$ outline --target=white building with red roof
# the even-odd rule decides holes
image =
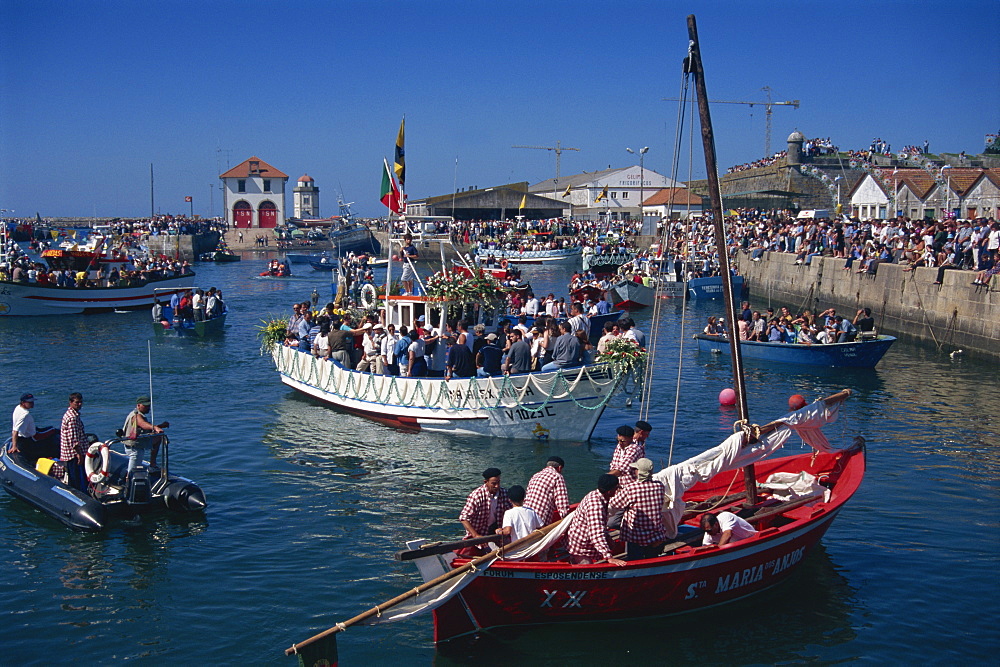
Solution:
[[[224,186],[226,220],[229,225],[238,228],[274,228],[285,224],[285,185],[289,178],[286,174],[256,157],[254,155],[221,175]]]

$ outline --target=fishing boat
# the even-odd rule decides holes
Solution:
[[[154,305],[152,325],[154,333],[158,336],[191,337],[201,338],[216,335],[223,332],[229,307],[222,301],[222,305],[216,308],[216,312],[210,313],[203,319],[182,319],[176,316],[169,304],[159,306],[159,312]],[[208,295],[211,290],[201,290],[204,294]],[[202,298],[209,299],[207,295]]]
[[[609,296],[616,309],[635,310],[645,308],[653,304],[657,291],[655,287],[629,279],[623,279],[616,283],[609,291]]]
[[[668,539],[655,556],[621,562],[623,547],[616,540],[612,545],[613,560],[574,565],[560,558],[559,541],[576,518],[574,510],[558,521],[472,560],[459,554],[472,542],[497,541],[496,535],[440,545],[412,539],[397,558],[414,561],[425,583],[285,650],[288,654],[301,652],[306,645],[329,639],[350,626],[403,620],[421,612],[433,612],[435,642],[493,627],[654,617],[700,610],[738,600],[782,583],[798,570],[862,483],[865,470],[864,438],[834,445],[823,435],[822,426],[835,420],[851,390],[843,390],[759,427],[749,419],[740,345],[732,345],[734,381],[739,428],[714,448],[654,473],[653,478],[665,486],[662,522]],[[688,16],[689,48],[684,63],[685,78],[694,77],[702,122],[706,165],[725,284],[723,290],[728,312],[736,312],[724,242],[726,238],[710,118],[695,18]],[[748,521],[753,528],[740,538],[716,544],[700,529],[702,514],[726,510]],[[773,458],[795,432],[814,452]],[[548,552],[548,561],[527,560]],[[742,478],[743,492],[731,492]],[[728,319],[732,339],[734,317]]]
[[[140,514],[165,510],[182,513],[201,512],[208,506],[204,491],[192,480],[168,472],[168,439],[162,434],[161,452],[163,468],[149,468],[140,464],[127,476],[128,456],[112,448],[123,448],[123,441],[119,438],[100,443],[93,435],[88,451],[88,470],[90,482],[86,491],[71,487],[60,477],[50,475],[59,465],[50,458],[32,458],[20,453],[10,453],[8,440],[0,454],[0,480],[8,494],[21,499],[72,529],[90,532],[101,531],[115,519],[129,519]]]
[[[289,264],[309,264],[320,261],[324,258],[329,258],[329,253],[324,251],[325,252],[313,253],[307,253],[285,252],[285,258]]]
[[[309,262],[310,267],[315,271],[330,271],[336,269],[338,266],[338,260],[327,257],[323,257],[318,260],[314,260]]]
[[[492,258],[499,262],[506,261],[516,264],[542,264],[571,261],[580,257],[582,253],[582,247],[578,246],[567,248],[532,250],[521,250],[483,247],[477,248],[475,257],[477,262],[486,263]]]
[[[479,378],[400,377],[352,370],[335,361],[319,359],[298,349],[276,344],[269,350],[283,383],[303,393],[349,412],[403,429],[517,439],[588,440],[604,409],[624,378],[606,363],[548,371]],[[427,294],[431,281],[417,286],[418,295],[370,294],[363,303],[385,311],[385,323],[410,329],[424,325],[444,331],[448,319],[463,319],[473,325],[481,323],[488,332],[496,329],[500,321],[500,303],[487,295],[476,301],[458,301]],[[418,234],[422,248],[438,244],[444,268],[445,246],[452,244],[448,235]],[[389,236],[390,247],[403,247],[407,242],[403,237]],[[507,289],[491,280],[495,299],[501,298]],[[464,284],[474,272],[467,266],[467,274],[458,277]],[[392,264],[386,274],[386,285],[392,285]]]
[[[116,267],[119,272],[134,268],[130,259],[125,256],[104,252],[99,245],[88,249],[51,249],[43,251],[41,256],[50,271],[71,271],[75,276],[82,272],[88,277],[79,288],[75,283],[61,286],[57,283],[33,283],[10,280],[0,280],[0,316],[35,316],[97,313],[147,308],[153,304],[155,290],[165,290],[170,293],[180,293],[194,285],[194,272],[177,275],[165,275],[161,272],[143,272],[142,277],[121,280],[116,286],[94,286],[107,281],[98,279],[99,272],[106,277]]]
[[[583,249],[583,271],[590,271],[599,276],[604,275],[613,275],[617,273],[620,267],[633,261],[636,257],[636,253],[631,251],[627,252],[604,252],[600,254],[595,254],[589,246]]]
[[[687,283],[689,296],[694,299],[705,300],[710,300],[723,298],[723,280],[722,276],[712,276],[708,277],[692,278]],[[738,275],[733,275],[731,281],[734,298],[740,299],[745,292],[745,282],[743,277]]]
[[[211,252],[200,255],[198,259],[201,261],[210,261],[228,263],[241,261],[241,256],[231,251],[224,238],[220,238],[215,250]]]
[[[743,358],[772,362],[842,368],[874,368],[896,340],[894,336],[874,334],[851,342],[821,344],[817,343],[811,344],[754,341],[740,340],[740,346]],[[702,333],[694,336],[698,343],[699,350],[703,351],[729,354],[730,349],[728,338],[724,336],[714,336]]]

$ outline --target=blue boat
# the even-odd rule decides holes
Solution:
[[[711,276],[713,277],[695,278],[688,280],[688,293],[690,298],[706,300],[713,299],[723,299],[722,276]],[[744,291],[745,282],[743,277],[735,274],[731,279],[734,299],[738,300],[742,298]]]
[[[316,271],[328,271],[335,270],[338,265],[338,261],[335,259],[323,258],[326,260],[310,261],[309,263],[312,269]]]
[[[744,359],[751,359],[793,364],[843,368],[874,368],[896,340],[894,336],[878,335],[873,337],[853,342],[810,345],[774,342],[740,341],[741,352]],[[714,336],[701,333],[694,336],[698,343],[699,350],[704,351],[731,354],[728,339],[724,336]]]

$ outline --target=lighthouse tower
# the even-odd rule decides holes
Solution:
[[[297,179],[297,184],[293,191],[293,199],[294,217],[301,219],[320,218],[319,193],[319,188],[315,186],[313,178],[306,174]]]

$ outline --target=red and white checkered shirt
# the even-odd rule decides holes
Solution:
[[[621,471],[620,480],[623,484],[636,480],[636,470],[630,467],[630,464],[643,457],[645,448],[642,444],[632,442],[624,448],[617,444],[609,468],[611,471],[617,470]]]
[[[547,466],[540,471],[534,474],[528,483],[524,505],[533,509],[541,520],[543,526],[565,516],[568,509],[569,501],[565,478],[552,466]]]
[[[575,510],[567,535],[569,553],[574,556],[593,560],[610,559],[613,555],[608,539],[607,529],[608,513],[608,504],[601,493],[595,489],[586,495]]]
[[[610,501],[609,505],[612,510],[625,509],[620,529],[621,540],[642,546],[648,546],[664,542],[667,538],[662,518],[662,512],[665,493],[665,486],[657,480],[649,479],[645,481],[637,481],[620,488]]]
[[[500,488],[495,496],[491,495],[487,487],[485,483],[470,493],[459,516],[459,521],[467,520],[480,535],[488,534],[489,527],[495,523],[497,527],[501,526],[504,512],[513,507],[507,495],[506,489]],[[496,503],[495,512],[491,513],[491,502],[495,499]],[[471,538],[471,534],[467,532],[465,538]]]
[[[86,452],[84,428],[78,410],[68,407],[62,419],[60,433],[60,459],[67,461],[74,458],[78,454],[82,455]]]

